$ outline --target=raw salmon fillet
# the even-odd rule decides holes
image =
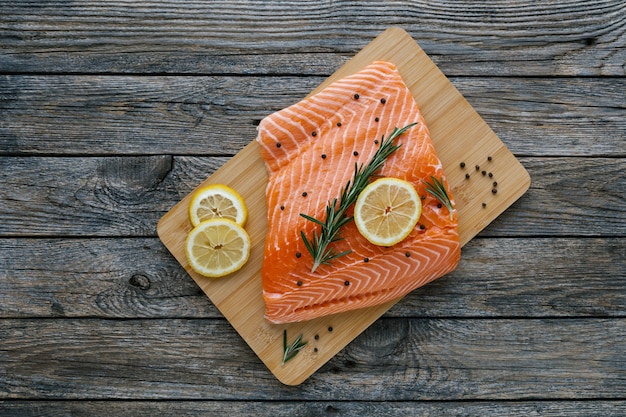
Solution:
[[[411,291],[453,270],[461,257],[456,209],[452,213],[427,191],[423,181],[433,176],[443,181],[454,205],[441,163],[437,156],[419,108],[394,65],[389,62],[376,61],[357,73],[335,82],[317,94],[264,118],[259,125],[257,138],[269,175],[266,193],[268,225],[262,269],[263,295],[266,307],[266,319],[274,323],[283,323],[304,321],[327,315],[376,305],[402,297]],[[400,128],[418,122],[395,140],[401,147],[391,155],[378,173],[382,176],[401,178],[412,183],[422,198],[423,213],[416,227],[405,240],[391,247],[382,247],[371,244],[359,233],[353,221],[343,227],[341,233],[343,239],[332,244],[336,253],[351,250],[350,254],[337,258],[329,265],[322,265],[312,272],[313,259],[300,236],[302,230],[309,238],[319,226],[299,215],[303,213],[324,221],[327,202],[340,196],[341,190],[353,176],[355,163],[366,165],[378,148],[383,136],[388,137],[395,127]]]

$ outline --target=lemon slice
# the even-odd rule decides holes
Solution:
[[[195,227],[202,221],[215,218],[220,218],[229,219],[242,226],[246,223],[248,215],[247,208],[243,199],[234,189],[222,184],[214,184],[202,188],[195,192],[191,200],[188,211],[191,224]]]
[[[214,278],[224,276],[239,270],[249,258],[251,245],[249,236],[243,227],[228,219],[210,219],[200,223],[190,231],[186,239],[185,250],[188,261],[193,270],[204,276]]]
[[[407,237],[414,228],[421,215],[422,209],[421,201],[413,185],[406,181],[395,178],[385,177],[370,183],[360,194],[356,202],[354,212],[354,220],[359,231],[369,242],[381,246],[391,246],[398,243]]]

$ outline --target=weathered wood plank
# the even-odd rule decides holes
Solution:
[[[2,278],[0,282],[0,318],[100,317],[107,318],[222,318],[216,308],[156,238],[44,239],[18,239],[0,239]],[[626,238],[550,239],[520,238],[508,239],[485,239],[477,238],[464,247],[460,264],[454,272],[408,295],[387,313],[385,317],[530,317],[626,317]]]
[[[389,26],[401,26],[409,32],[448,74],[499,75],[624,75],[626,58],[623,4],[622,0],[605,0],[591,3],[574,1],[541,3],[501,0],[482,5],[471,2],[456,2],[452,5],[441,1],[356,2],[342,1],[323,3],[317,1],[279,2],[273,1],[200,3],[154,2],[108,2],[106,9],[96,2],[83,0],[72,2],[1,2],[0,33],[0,72],[96,72],[257,73],[328,74]]]
[[[135,239],[108,238],[104,239],[0,239],[0,251],[3,255],[0,285],[0,317],[103,317],[116,318],[221,317],[217,309],[160,242],[157,238]]]
[[[225,162],[226,158],[201,157],[137,156],[130,157],[0,157],[0,182],[4,185],[0,190],[0,236],[155,236],[156,223],[171,207]],[[626,236],[626,158],[520,158],[532,177],[531,188],[524,196],[482,232],[481,236]],[[498,185],[501,190],[507,186],[505,182]]]
[[[12,153],[141,154],[178,154],[233,155],[255,138],[257,121],[274,110],[288,105],[296,96],[298,101],[323,79],[294,78],[198,77],[165,77],[39,76],[35,77],[5,76],[0,78],[0,150]],[[284,86],[295,80],[298,84],[291,89]],[[74,145],[68,149],[68,140]]]
[[[0,336],[3,341],[0,356],[4,371],[0,376],[0,396],[4,399],[166,399],[239,400],[347,400],[352,401],[461,400],[585,399],[622,400],[626,387],[626,319],[548,319],[526,320],[383,319],[378,321],[302,385],[297,387],[284,386],[275,379],[224,320],[104,320],[92,319],[0,320]],[[313,349],[316,343],[312,340],[306,349]]]
[[[151,76],[17,76],[0,76],[0,152],[11,154],[165,154],[232,155],[255,138],[257,122],[270,113],[297,102],[323,81],[322,77]],[[454,84],[514,153],[529,156],[624,156],[626,131],[626,79],[576,78],[539,79],[535,78],[451,78]]]
[[[532,181],[529,192],[483,231],[485,236],[498,236],[529,235],[551,237],[562,235],[590,236],[596,234],[606,236],[624,236],[626,231],[626,159],[521,158],[522,162],[531,175]]]
[[[171,207],[225,162],[227,158],[183,158],[174,160],[171,156],[149,156],[151,157],[72,158],[16,158],[10,157],[0,158],[0,177],[4,186],[0,191],[0,211],[5,235],[45,235],[50,233],[64,235],[119,235],[124,236],[149,235],[156,236],[156,223]]]
[[[379,402],[365,401],[361,402],[341,401],[167,401],[150,402],[145,401],[0,401],[0,414],[24,417],[39,417],[44,414],[49,417],[70,415],[74,417],[104,415],[108,417],[150,415],[157,415],[161,417],[196,417],[200,415],[209,415],[215,417],[230,417],[234,415],[283,417],[310,416],[362,417],[375,415],[380,417],[409,416],[445,417],[454,416],[535,416],[554,417],[558,416],[579,417],[622,417],[626,412],[626,402],[593,400],[589,401],[540,401],[494,402],[481,401],[473,402],[435,402],[401,401]]]

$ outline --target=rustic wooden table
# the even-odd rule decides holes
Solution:
[[[498,1],[482,6],[475,2],[280,2],[274,1],[174,2],[0,1],[0,387],[0,415],[258,415],[262,416],[327,415],[537,415],[626,416],[626,1]],[[457,271],[409,295],[300,386],[288,387],[276,380],[156,237],[156,222],[179,200],[255,137],[255,125],[267,114],[299,100],[390,25],[406,29],[527,168],[532,178],[531,190],[465,247]]]

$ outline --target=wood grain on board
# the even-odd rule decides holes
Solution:
[[[245,199],[250,215],[246,227],[253,244],[250,260],[241,270],[229,277],[215,280],[199,276],[190,269],[185,258],[184,241],[191,228],[187,216],[187,208],[192,192],[168,212],[158,224],[157,231],[162,241],[241,336],[275,376],[284,384],[295,385],[304,381],[390,308],[397,300],[376,307],[329,316],[305,322],[286,325],[273,325],[265,320],[260,274],[263,255],[263,244],[267,226],[265,200],[266,168],[260,156],[257,143],[253,141],[197,187],[212,183],[226,183],[236,189]],[[445,76],[405,31],[394,27],[385,31],[311,93],[320,91],[333,81],[358,71],[375,60],[384,60],[394,63],[414,96],[424,116],[437,152],[443,163],[455,199],[458,212],[461,243],[465,244],[522,195],[530,186],[530,178],[525,169]],[[303,334],[303,340],[310,342],[304,350],[286,365],[282,365],[282,336],[286,328],[291,342],[298,334]],[[323,335],[323,343],[313,343],[315,335]],[[498,182],[497,193],[493,194],[493,180]],[[460,168],[460,162],[465,162],[466,168]]]

